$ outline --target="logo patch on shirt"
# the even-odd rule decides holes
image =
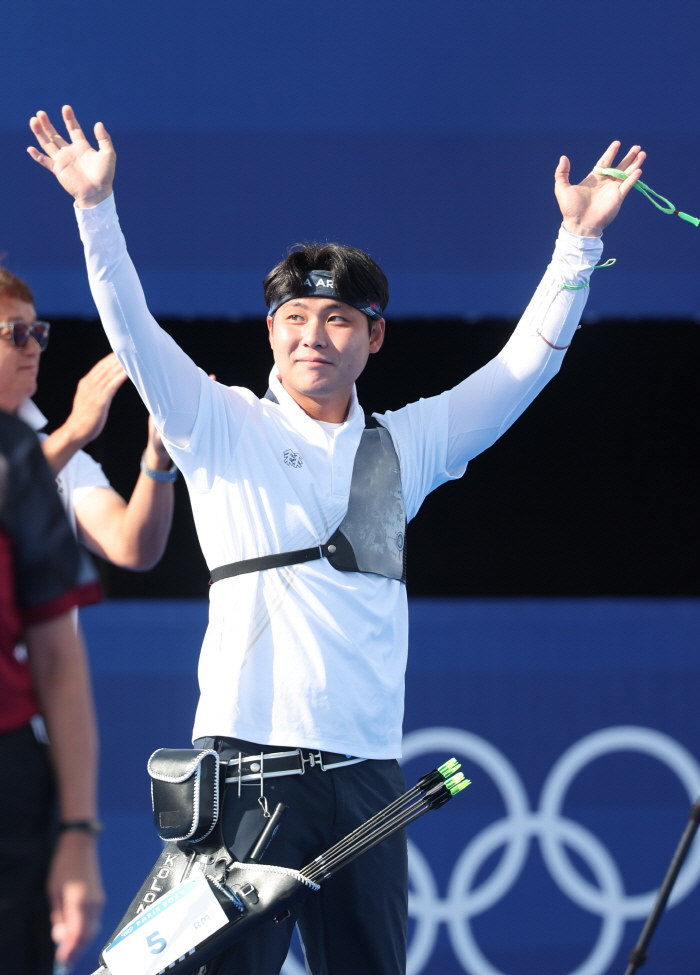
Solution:
[[[301,468],[304,462],[302,456],[298,453],[288,449],[283,453],[284,462],[289,466],[296,468]]]

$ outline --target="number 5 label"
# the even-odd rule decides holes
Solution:
[[[105,959],[112,975],[156,975],[226,924],[228,920],[206,880],[200,873],[178,885],[151,905],[149,909],[137,917],[120,932],[105,952]]]
[[[157,954],[161,952],[166,948],[167,944],[164,938],[158,936],[158,931],[155,931],[146,938],[147,943],[151,949],[151,954]]]

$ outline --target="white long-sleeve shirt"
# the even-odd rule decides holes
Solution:
[[[200,543],[209,568],[245,559],[325,544],[346,513],[354,458],[364,426],[364,415],[354,392],[346,421],[336,427],[312,420],[283,389],[273,368],[269,383],[279,403],[260,399],[244,387],[226,387],[208,378],[151,317],[110,197],[94,209],[76,209],[92,292],[110,343],[139,391],[188,486]],[[408,618],[405,585],[376,575],[338,571],[324,559],[230,578],[211,586],[209,624],[200,656],[199,675],[201,695],[192,738],[230,736],[266,744],[319,748],[369,758],[392,758],[400,755],[404,676],[408,641]],[[376,417],[390,431],[399,456],[404,500],[409,521],[429,493],[445,481],[463,475],[468,461],[494,442],[514,421],[560,367],[564,352],[552,348],[570,343],[586,302],[587,288],[568,290],[585,284],[603,249],[599,238],[578,238],[561,230],[551,264],[511,338],[499,355],[450,391]]]

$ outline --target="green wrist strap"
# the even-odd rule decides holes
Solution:
[[[683,212],[677,210],[671,202],[657,193],[639,179],[633,186],[651,201],[653,205],[663,212],[672,215],[677,215],[683,220],[692,224],[697,227],[700,226],[700,219],[691,216]],[[624,181],[629,175],[620,169],[608,168],[594,167],[593,172],[600,175],[614,177]],[[662,203],[657,202],[657,200],[662,201]]]
[[[570,344],[565,346],[557,346],[548,341],[542,333],[540,328],[538,326],[537,333],[550,348],[560,351],[568,349]],[[568,285],[564,283],[561,284],[561,288],[567,290],[582,290],[589,287],[589,281],[586,281],[586,283],[578,286]],[[609,267],[616,263],[616,259],[612,258],[602,264],[594,266],[593,270]],[[580,321],[576,328],[581,329]]]
[[[578,286],[572,286],[565,284],[561,285],[562,289],[571,290],[582,290],[589,287],[589,280],[585,284]],[[616,263],[616,259],[612,258],[600,265],[596,265],[592,270],[600,269],[612,266]]]

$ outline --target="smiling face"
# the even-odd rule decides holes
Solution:
[[[21,403],[36,392],[41,350],[32,335],[25,348],[21,349],[12,345],[9,329],[0,327],[0,409],[13,414]],[[35,321],[36,313],[33,304],[0,295],[0,324],[21,321],[29,325]]]
[[[345,419],[354,383],[362,372],[370,354],[379,351],[383,342],[385,323],[383,319],[373,322],[370,334],[367,316],[353,307],[335,299],[316,297],[301,297],[288,301],[279,307],[272,318],[267,318],[269,337],[281,383],[294,400],[313,418],[330,422],[341,422]]]

